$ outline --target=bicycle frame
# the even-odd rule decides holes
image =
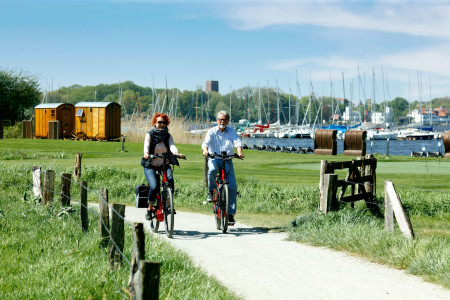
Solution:
[[[170,185],[168,178],[167,172],[168,168],[172,168],[166,163],[169,157],[169,153],[164,153],[161,155],[156,155],[158,156],[151,155],[150,159],[156,158],[158,157],[163,158],[164,163],[161,170],[156,171],[157,176],[162,177],[162,182],[160,182],[160,186],[159,191],[156,196],[157,200],[157,207],[154,206],[151,213],[150,226],[153,232],[158,232],[159,227],[159,223],[165,222],[166,232],[167,235],[170,239],[172,237],[174,225],[174,213],[173,192]],[[181,158],[179,155],[175,157]],[[182,158],[185,159],[184,155]]]
[[[162,170],[157,172],[158,176],[162,176],[162,181],[160,187],[160,191],[156,194],[157,199],[158,207],[155,211],[157,221],[162,222],[164,221],[164,213],[163,209],[165,206],[163,202],[163,197],[161,197],[162,191],[164,191],[168,186],[167,174],[167,170],[168,169],[164,168]]]
[[[238,154],[228,155],[223,151],[222,154],[209,154],[208,157],[215,158],[222,158],[222,163],[220,173],[216,175],[216,182],[217,188],[213,190],[213,211],[215,215],[217,229],[222,229],[222,232],[225,233],[228,227],[228,213],[229,197],[228,182],[226,178],[226,161],[234,158],[238,158]],[[226,194],[225,199],[221,199],[223,194]]]

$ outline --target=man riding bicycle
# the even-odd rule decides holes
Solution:
[[[219,154],[225,151],[229,155],[234,154],[234,148],[236,148],[239,158],[244,158],[242,151],[241,139],[233,128],[227,126],[229,122],[229,114],[225,111],[220,111],[217,115],[217,124],[219,125],[209,129],[202,144],[203,157],[208,157],[208,154]],[[236,212],[236,205],[237,187],[232,160],[225,161],[226,178],[229,183],[229,224],[231,225],[235,223],[234,216]],[[207,202],[213,202],[213,190],[216,186],[215,179],[216,175],[220,169],[222,163],[220,158],[208,158],[208,188],[209,192],[207,196]]]

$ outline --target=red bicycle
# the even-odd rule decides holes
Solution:
[[[160,223],[164,222],[165,226],[165,232],[168,237],[171,238],[173,234],[174,224],[174,206],[173,191],[168,181],[167,176],[167,168],[171,168],[164,166],[163,170],[156,172],[162,177],[162,181],[160,191],[157,195],[157,205],[153,207],[151,212],[150,227],[153,232],[157,233],[159,228]],[[149,157],[150,159],[159,158],[163,158],[164,161],[167,161],[169,157],[169,153],[164,153],[161,155],[150,155]],[[178,158],[186,159],[186,157],[181,157],[178,155],[173,155]]]
[[[217,188],[213,190],[213,212],[215,216],[216,228],[226,234],[228,228],[229,208],[229,183],[226,178],[225,161],[231,160],[234,158],[239,158],[238,154],[234,153],[231,155],[227,155],[225,151],[220,154],[208,154],[208,157],[215,158],[222,158],[222,165],[220,170],[220,174],[216,174],[216,182]]]

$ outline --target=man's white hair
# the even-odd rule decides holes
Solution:
[[[220,111],[217,113],[217,118],[218,120],[220,115],[224,115],[227,120],[229,120],[229,113],[228,115],[227,111],[224,110]]]

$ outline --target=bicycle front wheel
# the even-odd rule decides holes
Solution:
[[[164,218],[166,235],[170,238],[171,238],[173,234],[174,222],[174,209],[173,194],[171,188],[168,188],[163,192]]]
[[[158,231],[160,222],[157,220],[156,213],[152,213],[152,219],[150,221],[150,227],[152,231],[152,232],[157,233]]]
[[[229,192],[228,185],[224,184],[221,191],[220,216],[222,231],[224,233],[226,233],[228,228],[228,223],[229,213],[228,215],[229,209]]]

